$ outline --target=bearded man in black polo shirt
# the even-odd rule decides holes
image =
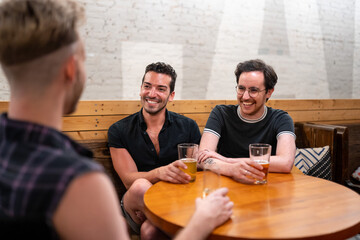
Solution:
[[[124,215],[134,230],[139,233],[140,224],[144,221],[144,217],[140,210],[143,209],[143,196],[147,189],[153,184],[161,180],[174,183],[188,183],[191,177],[178,168],[186,168],[185,164],[178,159],[177,145],[180,143],[199,143],[201,136],[199,129],[195,121],[166,109],[167,103],[172,101],[175,95],[174,88],[177,75],[174,69],[170,65],[160,62],[150,64],[146,67],[141,86],[140,93],[142,108],[139,112],[133,114],[115,123],[109,128],[108,136],[110,151],[114,167],[124,184],[128,190],[121,201]]]

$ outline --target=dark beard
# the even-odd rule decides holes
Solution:
[[[166,107],[166,103],[164,106],[154,112],[148,111],[145,107],[144,110],[151,115],[155,115],[159,113],[161,111]]]

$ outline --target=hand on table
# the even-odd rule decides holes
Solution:
[[[181,160],[177,160],[165,166],[161,167],[158,168],[158,178],[163,181],[174,183],[188,183],[191,179],[190,175],[187,174],[183,172],[180,168],[182,168],[186,169],[187,167]]]
[[[226,195],[228,192],[228,188],[220,188],[208,195],[205,199],[197,198],[196,201],[196,210],[194,214],[193,218],[197,218],[204,224],[209,226],[211,231],[218,226],[222,224],[229,219],[232,214],[232,209],[234,204],[230,200]]]
[[[201,239],[205,239],[216,227],[222,224],[229,219],[232,214],[232,209],[234,204],[230,200],[226,195],[228,192],[228,188],[222,188],[218,189],[210,194],[204,199],[198,198],[196,200],[196,209],[194,213],[186,227],[176,236],[175,240]]]
[[[262,180],[265,175],[261,170],[264,168],[259,164],[250,160],[251,159],[242,159],[235,163],[231,164],[227,166],[229,169],[230,174],[228,175],[231,177],[236,181],[247,184],[253,184],[255,179],[257,179]]]

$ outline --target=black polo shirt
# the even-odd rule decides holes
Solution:
[[[160,149],[159,156],[157,154],[155,148],[146,131],[147,127],[142,114],[142,108],[140,111],[129,116],[113,124],[108,131],[108,137],[109,147],[120,148],[124,148],[129,152],[136,164],[138,171],[149,171],[159,167],[164,166],[178,159],[177,145],[181,143],[199,143],[201,136],[198,126],[194,120],[173,112],[166,110],[166,119],[158,137]]]

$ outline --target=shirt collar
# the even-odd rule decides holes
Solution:
[[[143,108],[141,108],[141,109],[138,114],[139,114],[139,121],[140,127],[144,130],[148,129],[147,128],[146,121],[145,123],[144,117],[142,111],[143,113]],[[165,116],[165,120],[164,127],[166,127],[172,123],[173,122],[173,118],[169,111],[166,108],[165,111],[166,109]]]
[[[241,120],[247,123],[256,123],[261,121],[266,117],[268,110],[268,109],[264,104],[264,112],[260,118],[256,119],[248,119],[244,117],[241,114],[240,107],[238,104],[237,113],[238,115]]]

